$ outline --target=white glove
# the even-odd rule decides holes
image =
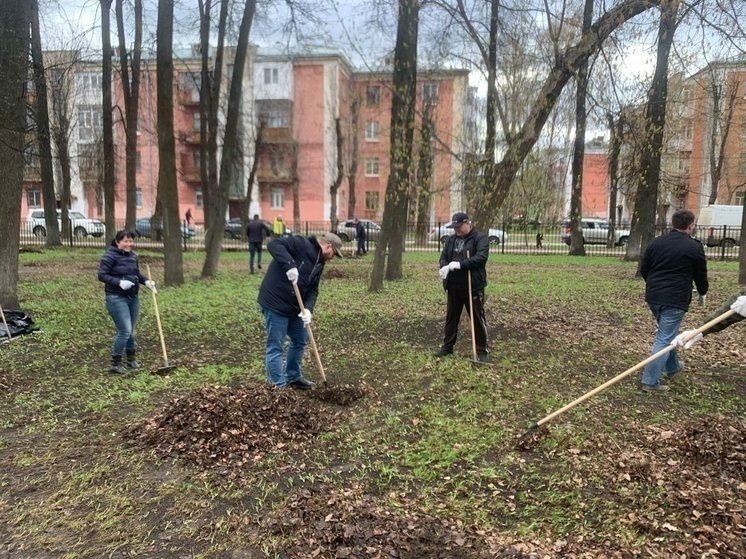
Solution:
[[[134,285],[135,284],[131,281],[125,279],[121,279],[119,283],[119,287],[123,290],[127,290],[131,289]]]
[[[298,281],[299,273],[297,268],[293,267],[285,273],[290,282],[296,285]]]
[[[305,327],[311,324],[312,320],[312,313],[309,309],[304,309],[298,316],[302,319],[304,326]]]
[[[447,277],[450,270],[449,266],[447,265],[439,269],[439,275],[441,280],[445,280]]]
[[[152,292],[157,294],[157,291],[156,286],[154,281],[150,280],[146,280],[145,283],[145,287],[151,290]]]
[[[673,341],[671,345],[683,347],[687,349],[691,348],[692,346],[703,338],[703,334],[699,333],[692,338],[685,342],[684,340],[694,332],[694,330],[687,330],[678,335]]]
[[[454,270],[460,270],[461,268],[461,263],[456,261],[452,261],[448,266],[449,270],[453,271]]]
[[[735,302],[731,305],[730,309],[741,316],[746,317],[746,295],[737,298]]]

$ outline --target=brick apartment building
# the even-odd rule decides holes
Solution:
[[[347,174],[353,159],[353,133],[357,140],[354,215],[380,221],[388,173],[389,125],[391,106],[391,71],[355,72],[345,56],[339,53],[295,55],[265,54],[253,47],[244,73],[243,96],[239,126],[240,146],[234,183],[230,188],[228,217],[238,217],[255,154],[259,157],[256,179],[251,186],[249,215],[257,213],[269,221],[281,214],[287,222],[294,217],[294,190],[296,186],[301,221],[329,221],[332,207],[329,188],[337,174],[337,143],[336,124],[339,119],[344,140],[342,156]],[[73,52],[47,53],[47,61],[67,68],[61,81],[69,92],[63,104],[70,120],[71,207],[92,217],[103,217],[101,142],[101,61],[79,61]],[[469,102],[468,71],[448,70],[421,73],[418,84],[418,123],[427,104],[435,124],[430,214],[433,221],[445,221],[461,205],[463,189],[459,162],[467,132],[464,117]],[[178,195],[182,217],[190,209],[196,224],[204,221],[199,147],[203,137],[199,109],[200,87],[200,61],[197,49],[176,53],[174,64],[174,110]],[[137,217],[149,217],[155,209],[158,172],[155,60],[144,58],[141,78],[137,165]],[[124,138],[121,85],[115,72],[114,82],[115,202],[116,220],[125,219]],[[38,154],[32,144],[27,155],[22,215],[42,204]],[[347,219],[351,183],[345,176],[337,195],[337,216]],[[226,64],[221,94],[225,100],[232,67]],[[55,157],[55,173],[58,193],[61,179],[59,160]],[[255,141],[261,123],[262,131],[258,149]]]

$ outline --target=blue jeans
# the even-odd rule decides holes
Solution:
[[[261,241],[256,243],[249,243],[250,265],[250,271],[254,272],[254,259],[256,253],[257,255],[257,262],[258,266],[261,266],[262,250],[262,245]]]
[[[132,297],[110,294],[106,294],[106,308],[114,322],[117,329],[117,334],[114,340],[112,351],[112,355],[117,356],[121,356],[124,350],[135,350],[136,345],[135,342],[134,329],[139,316],[139,296]]]
[[[686,313],[683,309],[660,305],[648,304],[658,324],[658,329],[653,344],[651,355],[655,354],[669,345],[677,335],[680,326]],[[664,371],[670,374],[676,373],[680,366],[677,352],[675,349],[645,366],[641,383],[653,386],[657,385]]]
[[[308,338],[306,329],[301,318],[296,315],[290,317],[279,314],[261,306],[265,321],[267,335],[265,361],[267,380],[272,385],[282,387],[301,378],[302,374],[301,364]],[[284,345],[286,337],[290,337],[286,360],[286,366],[283,373],[283,361]]]

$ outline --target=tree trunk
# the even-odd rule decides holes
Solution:
[[[386,280],[393,280],[402,278],[402,259],[406,229],[408,199],[414,130],[414,119],[416,95],[417,50],[420,0],[399,0],[398,24],[394,60],[391,119],[390,146],[390,172],[387,183],[381,235],[376,248],[369,290],[375,292],[383,288],[384,270],[387,253]]]
[[[17,291],[19,264],[18,258],[20,243],[20,218],[23,183],[24,158],[23,153],[26,122],[26,82],[28,74],[29,48],[30,3],[25,0],[6,0],[0,3],[0,159],[3,163],[3,171],[0,175],[0,257],[0,305],[5,309],[20,308]]]
[[[352,219],[355,217],[356,197],[356,175],[358,167],[359,149],[359,119],[360,99],[356,97],[352,99],[350,110],[350,116],[351,122],[350,131],[351,145],[350,162],[348,172],[348,187],[349,193],[347,215],[347,219]]]
[[[291,187],[293,202],[293,219],[295,231],[300,231],[301,227],[300,218],[301,220],[300,211],[299,186],[300,181],[299,172],[299,144],[297,141],[293,141],[291,148],[291,160],[290,165]]]
[[[562,91],[578,66],[596,52],[610,34],[625,22],[639,14],[660,4],[662,0],[624,0],[601,16],[588,32],[584,33],[576,44],[568,48],[556,58],[540,92],[519,132],[513,137],[501,161],[494,166],[493,181],[490,185],[489,189],[475,198],[473,216],[475,222],[483,231],[491,226],[497,214],[496,209],[500,208],[523,161],[535,144]]]
[[[578,66],[576,82],[576,103],[575,118],[576,122],[571,175],[572,179],[571,192],[570,224],[571,230],[571,244],[569,248],[569,255],[586,256],[581,224],[582,210],[583,171],[585,147],[586,119],[587,121],[586,106],[588,79],[588,59],[584,59]],[[592,23],[593,15],[593,0],[585,0],[583,19],[583,33],[588,32]]]
[[[31,43],[33,71],[37,97],[35,109],[36,134],[39,145],[43,199],[43,203],[47,233],[45,243],[47,247],[61,246],[60,233],[56,210],[57,209],[52,156],[48,105],[47,84],[44,65],[40,32],[38,0],[31,0]]]
[[[164,280],[165,285],[180,285],[184,282],[181,246],[181,227],[178,200],[175,154],[173,102],[173,19],[174,5],[173,0],[159,0],[158,7],[156,64],[157,68],[157,120],[159,161],[158,196],[162,209],[165,265]]]
[[[607,248],[613,248],[615,244],[616,214],[616,209],[618,193],[619,175],[619,160],[623,139],[624,117],[622,112],[616,121],[612,114],[608,112],[607,116],[610,132],[610,148],[608,165],[609,169],[610,190],[608,210],[609,222],[609,230],[607,240]]]
[[[668,60],[676,29],[679,0],[664,0],[661,4],[661,14],[659,27],[656,69],[649,94],[645,112],[645,147],[643,151],[635,201],[635,206],[632,218],[630,236],[624,260],[642,262],[642,257],[650,241],[655,237],[655,216],[658,203],[658,194],[661,170],[661,159],[665,121],[667,90]]]
[[[725,114],[722,120],[723,123],[721,132],[718,138],[716,133],[718,129],[717,124],[720,118],[719,104],[715,96],[716,90],[715,83],[713,74],[713,99],[715,103],[713,110],[713,135],[710,148],[711,184],[711,191],[708,203],[712,205],[717,203],[719,187],[719,183],[722,176],[727,144],[733,117],[734,110],[737,98],[741,85],[741,81],[737,80],[729,86],[726,83],[727,93],[727,97],[725,110]]]
[[[330,209],[331,231],[336,231],[338,222],[337,207],[337,194],[340,186],[344,178],[344,140],[341,123],[341,119],[339,117],[335,119],[336,147],[336,168],[337,172],[334,180],[330,187],[330,197],[331,205]]]
[[[125,229],[133,231],[135,227],[137,204],[137,148],[138,140],[137,135],[138,119],[142,26],[142,0],[135,0],[134,8],[135,14],[135,36],[132,55],[132,74],[130,83],[128,56],[124,24],[123,0],[116,0],[116,16],[119,39],[119,50],[121,77],[125,109],[125,165],[126,187],[126,206]]]
[[[420,246],[426,246],[430,222],[430,215],[431,195],[433,183],[433,160],[432,137],[435,127],[432,117],[433,109],[433,104],[424,104],[422,111],[421,130],[419,151],[416,196],[415,242]]]
[[[224,232],[225,218],[229,189],[233,179],[234,160],[238,152],[237,148],[238,140],[238,125],[240,117],[240,106],[243,77],[246,63],[249,35],[256,6],[256,0],[246,0],[243,16],[239,29],[233,74],[231,79],[221,162],[218,187],[214,194],[210,216],[210,225],[205,240],[206,255],[201,277],[213,277],[217,270]]]
[[[112,57],[110,20],[111,0],[100,0],[101,10],[102,54],[102,104],[103,148],[103,172],[104,217],[107,238],[112,239],[116,233],[115,212],[115,192],[113,122],[112,85]]]

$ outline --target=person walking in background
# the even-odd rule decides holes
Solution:
[[[341,239],[333,233],[326,233],[318,237],[288,236],[276,236],[268,243],[267,250],[273,256],[259,290],[258,302],[264,317],[267,335],[265,361],[267,380],[271,386],[310,390],[315,384],[303,376],[301,365],[307,341],[307,325],[311,324],[312,317],[325,264],[336,256],[341,257]],[[304,308],[302,314],[295,294],[294,285],[299,289]],[[283,371],[284,342],[289,336],[290,341],[287,351],[285,367]]]
[[[357,241],[357,246],[356,255],[359,257],[364,256],[367,252],[366,244],[367,236],[367,232],[365,227],[358,218],[354,218],[353,223],[355,227],[355,238]]]
[[[187,223],[187,227],[189,227],[191,226],[192,216],[191,208],[188,208],[188,209],[185,215],[185,219]]]
[[[708,335],[712,333],[719,332],[734,324],[746,319],[746,288],[740,291],[735,293],[717,310],[705,319],[705,323],[710,321],[730,310],[734,310],[734,314],[698,334],[689,340],[685,340],[692,334],[694,330],[687,330],[680,334],[674,339],[673,343],[678,346],[688,349]]]
[[[285,225],[282,216],[278,215],[274,220],[273,229],[273,234],[277,237],[285,235]]]
[[[680,209],[675,211],[672,217],[673,230],[652,240],[648,246],[641,261],[640,272],[646,282],[645,299],[658,325],[657,331],[652,345],[651,356],[672,343],[689,308],[692,296],[692,281],[701,297],[705,295],[709,289],[706,257],[702,244],[690,236],[696,228],[694,214],[688,210]],[[661,378],[668,379],[680,372],[683,368],[683,362],[679,361],[678,352],[674,350],[650,363],[644,369],[641,382],[642,391],[656,392],[669,390],[668,385],[660,384]]]
[[[261,270],[262,246],[264,241],[267,236],[272,233],[268,225],[259,219],[259,215],[255,214],[253,218],[247,225],[247,235],[249,247],[250,261],[250,273],[254,275],[254,260],[256,254],[257,256],[257,267]]]
[[[106,308],[117,329],[111,353],[110,373],[121,375],[140,367],[136,360],[136,343],[134,331],[139,315],[139,303],[138,288],[140,284],[156,292],[155,283],[145,278],[139,270],[138,258],[133,250],[135,233],[128,231],[119,231],[101,259],[98,272],[98,280],[105,284]],[[123,363],[123,353],[125,358]]]
[[[470,312],[468,281],[467,273],[471,275],[472,293],[472,304],[474,312],[474,323],[477,352],[477,360],[484,363],[489,363],[487,326],[485,314],[484,290],[487,284],[486,265],[489,255],[489,238],[473,227],[467,213],[459,212],[453,215],[451,223],[445,227],[454,228],[455,234],[448,236],[440,256],[440,266],[439,275],[447,292],[447,310],[443,344],[435,354],[436,358],[452,354],[457,337],[459,323],[463,308]]]

